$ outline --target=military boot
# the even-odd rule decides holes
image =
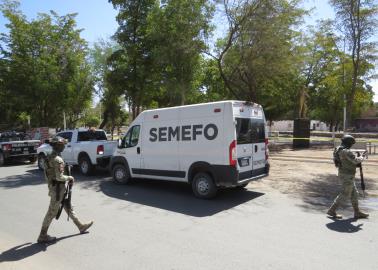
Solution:
[[[82,224],[81,223],[79,227],[78,225],[79,230],[81,234],[85,233],[93,224],[95,222],[91,221],[90,222]]]
[[[333,218],[338,219],[342,219],[342,216],[336,213],[336,209],[337,207],[334,203],[329,209],[327,212],[327,215],[331,216]]]
[[[358,207],[354,207],[354,218],[357,219],[366,218],[370,215],[366,213],[365,213],[361,211],[360,211]]]
[[[52,242],[56,240],[56,237],[49,236],[47,233],[47,229],[42,228],[39,236],[37,240],[38,243],[45,243]]]

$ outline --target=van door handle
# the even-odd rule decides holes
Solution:
[[[259,151],[258,150],[258,146],[256,144],[255,146],[255,152]]]
[[[67,145],[67,148],[70,148],[71,146],[72,145]]]
[[[140,154],[140,147],[137,147],[137,153]]]

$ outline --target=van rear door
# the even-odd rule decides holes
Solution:
[[[236,123],[237,153],[239,176],[239,181],[257,176],[265,173],[265,122],[262,110],[262,108],[252,106],[241,103],[236,103],[233,109]]]
[[[253,149],[251,133],[251,119],[238,116],[239,117],[235,117],[236,123],[237,146],[236,150],[237,154],[237,164],[239,171],[239,180],[247,179],[252,177],[252,167],[253,161],[252,159]]]
[[[265,173],[266,159],[265,129],[265,123],[264,119],[255,118],[251,118],[251,124],[252,134],[251,132],[252,140],[252,153],[253,151],[252,158],[253,162],[252,163],[252,177],[263,174]]]

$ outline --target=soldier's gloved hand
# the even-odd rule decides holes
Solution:
[[[71,186],[73,184],[75,180],[74,177],[70,176],[69,183]]]

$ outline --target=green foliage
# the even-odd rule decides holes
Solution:
[[[20,112],[27,112],[31,116],[32,126],[62,126],[62,115],[65,110],[69,126],[73,126],[78,119],[82,110],[89,106],[93,84],[88,66],[85,59],[87,51],[87,44],[80,36],[80,30],[76,29],[75,14],[70,14],[63,16],[59,16],[53,11],[48,14],[39,14],[36,19],[29,21],[18,9],[18,2],[12,1],[6,1],[1,8],[3,15],[10,21],[6,26],[10,33],[1,35],[1,40],[4,45],[1,49],[1,61],[3,68],[1,73],[2,79],[2,91],[6,99],[5,104],[0,107],[7,117],[4,121],[15,124]]]
[[[154,74],[153,70],[152,51],[153,44],[150,40],[147,31],[149,26],[148,17],[151,10],[158,6],[159,1],[151,0],[123,1],[119,0],[109,0],[119,11],[117,19],[120,26],[115,34],[115,38],[121,48],[113,53],[109,60],[110,71],[107,77],[107,81],[114,90],[124,94],[127,102],[131,110],[134,118],[138,115],[142,106],[148,106],[151,101],[152,92],[154,88],[152,81]]]
[[[190,103],[200,100],[201,93],[199,87],[200,83],[198,70],[201,66],[201,54],[207,46],[205,40],[211,30],[210,21],[212,17],[213,7],[208,1],[202,0],[191,1],[187,0],[173,1],[165,1],[141,0],[139,1],[111,1],[119,10],[118,20],[120,27],[116,34],[116,39],[121,48],[112,54],[109,60],[110,72],[106,75],[109,86],[125,94],[126,100],[131,110],[134,119],[145,106],[151,108],[156,107],[171,106]]]
[[[298,7],[298,1],[262,1],[256,0],[254,1],[241,1],[239,5],[230,7],[227,11],[230,25],[229,31],[225,40],[219,43],[221,47],[218,47],[218,65],[223,74],[223,78],[229,91],[238,99],[253,101],[264,105],[267,109],[267,118],[272,119],[289,110],[293,105],[292,99],[295,94],[296,74],[296,56],[294,52],[295,46],[294,42],[300,33],[293,30],[300,21],[305,12]]]
[[[377,17],[378,13],[378,6],[376,1],[370,0],[331,0],[330,3],[334,7],[336,14],[336,22],[338,27],[343,35],[346,42],[352,64],[352,83],[346,92],[347,119],[346,124],[348,128],[351,124],[353,110],[355,107],[356,98],[360,98],[362,96],[358,96],[359,89],[364,88],[362,78],[367,75],[366,66],[367,66],[377,60],[377,43],[372,41],[371,37],[375,34],[378,25],[378,21]]]
[[[133,1],[109,0],[119,12],[116,18],[120,25],[112,41],[99,40],[90,51],[75,24],[75,14],[59,16],[54,12],[39,15],[36,19],[29,21],[19,10],[18,1],[4,0],[0,10],[8,20],[8,34],[1,34],[0,51],[0,124],[5,123],[24,126],[27,116],[31,116],[32,126],[61,126],[63,111],[67,118],[69,127],[88,124],[112,130],[126,123],[128,116],[123,108],[127,107],[132,120],[144,109],[231,99],[247,100],[262,104],[269,120],[297,117],[300,113],[341,127],[345,95],[348,117],[358,117],[361,112],[372,105],[373,91],[366,83],[372,76],[377,55],[376,45],[370,38],[376,28],[377,5],[371,0],[331,0],[337,12],[337,21],[323,21],[303,34],[299,29],[307,12],[300,7],[299,0],[235,0],[222,2],[223,12],[229,25],[226,35],[214,45],[208,42],[214,27],[211,23],[216,7],[221,7],[220,1],[204,0],[139,0]],[[96,108],[90,108],[93,91],[101,101]]]
[[[110,125],[114,127],[119,122],[118,118],[122,115],[121,106],[121,97],[124,94],[122,88],[116,87],[107,81],[115,82],[119,78],[113,77],[118,75],[117,72],[111,71],[111,56],[121,48],[115,43],[101,40],[96,42],[90,52],[90,61],[92,68],[93,77],[95,78],[97,94],[99,96],[102,107],[103,119],[100,125],[100,128]]]
[[[158,73],[157,79],[161,83],[161,87],[163,91],[162,95],[158,96],[159,105],[164,106],[184,105],[191,102],[190,97],[198,95],[198,89],[195,85],[197,70],[201,68],[201,54],[207,48],[205,40],[207,39],[212,29],[210,22],[215,7],[205,0],[171,0],[169,1],[162,1],[162,5],[153,9],[150,16],[149,30],[148,32],[155,45],[153,49],[153,57]]]
[[[100,123],[100,120],[98,116],[91,115],[85,118],[85,125],[89,127],[98,127]]]

